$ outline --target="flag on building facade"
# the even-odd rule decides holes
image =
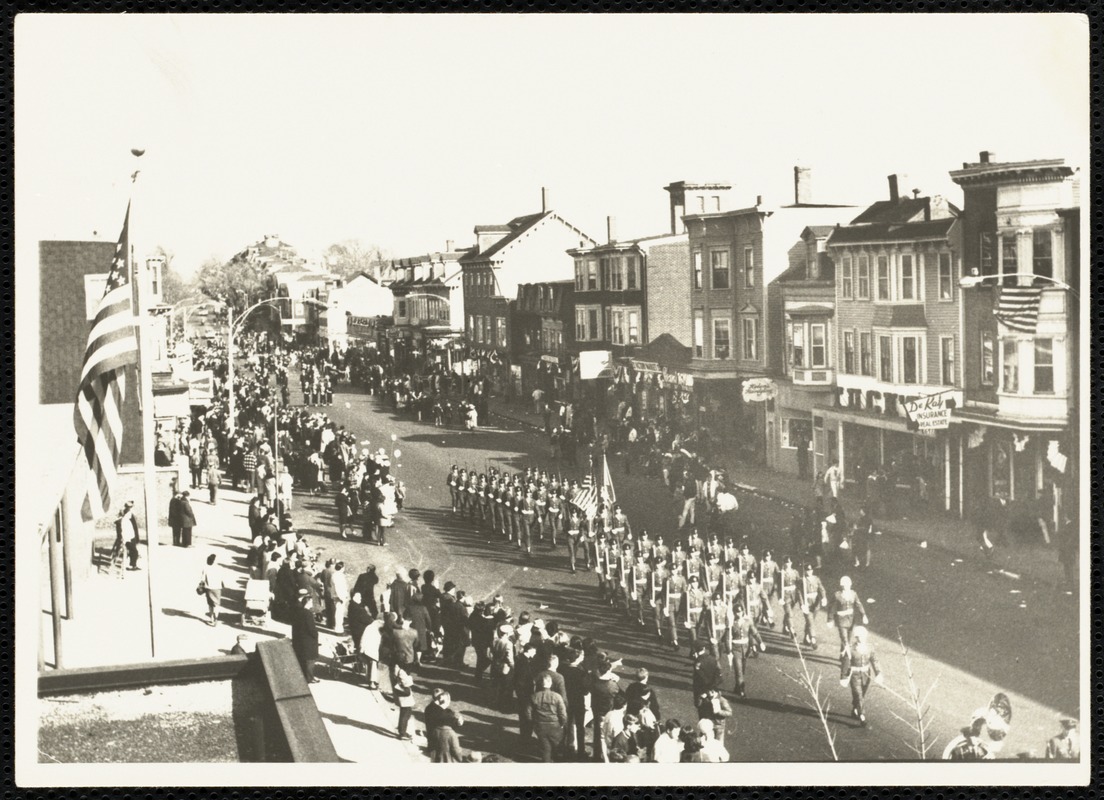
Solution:
[[[123,436],[122,407],[125,394],[125,366],[138,363],[138,343],[135,335],[132,293],[129,277],[129,205],[108,276],[103,297],[98,304],[88,339],[74,411],[74,424],[84,461],[88,467],[88,486],[82,504],[82,518],[87,521],[106,514],[111,507],[111,493],[115,483]]]
[[[996,313],[996,317],[1009,329],[1033,334],[1036,330],[1042,291],[1041,287],[1027,286],[1012,286],[1000,288]]]

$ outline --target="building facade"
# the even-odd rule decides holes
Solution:
[[[373,320],[380,316],[391,316],[394,304],[392,292],[366,273],[362,272],[338,282],[334,287],[325,289],[317,298],[323,306],[317,307],[317,326],[319,343],[331,348],[346,348],[350,343],[350,335],[355,340],[359,335],[356,328],[351,334],[350,320]]]
[[[881,468],[886,474],[891,498],[907,492],[930,507],[957,512],[960,508],[960,433],[955,425],[943,430],[918,431],[905,404],[918,398],[940,398],[954,405],[961,405],[960,267],[962,248],[958,209],[940,197],[908,197],[898,191],[902,176],[889,176],[889,200],[875,202],[849,224],[833,230],[827,244],[836,268],[836,343],[838,358],[836,407],[814,413],[814,449],[820,464],[840,464],[846,483],[865,492],[871,475]]]
[[[571,261],[563,256],[568,248],[593,245],[595,241],[547,207],[547,196],[543,195],[542,212],[514,218],[504,225],[477,225],[474,230],[477,244],[460,258],[465,319],[463,328],[468,347],[468,356],[473,360],[480,375],[489,380],[495,393],[513,396],[521,393],[522,369],[511,361],[511,306],[516,300],[519,285],[571,279]]]
[[[690,268],[688,273],[693,355],[687,370],[693,382],[693,402],[683,409],[696,423],[705,425],[728,441],[740,459],[761,465],[767,462],[767,442],[774,434],[766,427],[777,389],[771,377],[771,341],[764,333],[780,322],[772,319],[767,300],[767,286],[782,273],[805,260],[805,248],[799,244],[802,233],[807,227],[836,224],[849,216],[850,205],[812,203],[809,169],[795,168],[793,203],[768,207],[759,196],[755,205],[727,211],[689,214],[683,217],[689,237]]]
[[[967,515],[983,514],[995,497],[1006,497],[1018,512],[1011,516],[1029,527],[1042,520],[1050,530],[1077,515],[1079,318],[1080,232],[1079,177],[1062,159],[999,163],[992,152],[982,152],[978,159],[949,174],[964,191],[963,232],[963,315],[965,404],[954,413],[964,426],[964,492]]]
[[[463,272],[460,263],[467,250],[444,251],[393,260],[391,267],[395,276],[389,286],[393,301],[393,325],[387,332],[391,354],[398,368],[406,371],[421,372],[433,364],[443,364],[448,370],[459,353],[464,323],[465,298],[462,289]]]
[[[572,354],[574,343],[574,283],[570,280],[519,285],[511,328],[513,333],[511,362],[521,368],[521,394],[528,397],[537,388],[541,389],[548,400],[563,400],[568,399],[572,373]]]

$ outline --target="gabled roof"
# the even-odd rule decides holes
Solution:
[[[884,200],[873,203],[851,221],[851,225],[883,223],[907,223],[919,214],[923,214],[928,205],[928,198],[911,198],[903,197],[897,200]]]
[[[484,250],[478,253],[474,247],[458,259],[462,264],[487,260],[491,258],[521,236],[528,230],[552,212],[544,212],[517,217],[505,225],[490,225],[476,226],[475,233],[502,233],[506,235]]]
[[[835,230],[835,226],[831,225],[811,225],[806,227],[802,234],[804,239],[806,233],[812,234],[815,238],[823,238],[828,236]]]
[[[808,263],[795,263],[772,281],[782,283],[811,281],[833,283],[835,278],[834,261],[827,252],[818,252],[817,256],[820,273],[816,279],[808,277]],[[832,231],[837,230],[832,226],[817,226],[827,228]]]
[[[692,352],[689,346],[684,345],[669,333],[662,333],[649,343],[641,347],[633,354],[633,358],[641,360],[650,360],[668,366],[680,366],[688,364],[691,360]]]
[[[952,228],[957,221],[956,217],[901,224],[886,223],[848,226],[836,228],[828,239],[828,247],[836,246],[869,243],[880,243],[904,241],[926,241],[946,239],[950,234]]]

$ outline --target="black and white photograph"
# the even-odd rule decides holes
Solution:
[[[1089,18],[1074,14],[32,14],[15,17],[15,781],[20,787],[133,786],[1088,785],[1090,773]]]

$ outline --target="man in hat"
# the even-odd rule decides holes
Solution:
[[[1061,727],[1059,733],[1047,741],[1045,758],[1048,760],[1073,761],[1080,761],[1080,744],[1077,720],[1067,717],[1063,717],[1059,720]]]
[[[498,634],[491,647],[491,667],[490,671],[494,690],[494,697],[501,710],[509,709],[514,684],[515,648],[512,640],[513,632],[513,626],[507,623],[502,623],[498,629]]]
[[[734,691],[740,699],[746,697],[746,665],[748,657],[765,651],[766,647],[754,622],[752,615],[743,604],[739,604],[735,612],[732,627],[732,647],[734,678]]]
[[[180,504],[182,493],[178,486],[174,485],[173,493],[168,506],[168,522],[172,532],[173,545],[177,547],[182,546],[182,530],[180,510]]]
[[[841,673],[840,686],[850,686],[852,697],[852,714],[864,728],[868,724],[864,712],[863,701],[872,677],[880,686],[884,683],[874,651],[868,642],[867,629],[862,626],[855,626],[852,633],[853,639],[850,647],[844,650],[841,660]]]
[[[816,575],[812,563],[806,563],[798,589],[798,599],[804,619],[804,631],[802,644],[816,650],[817,644],[814,629],[815,616],[817,608],[823,608],[827,606],[826,592],[822,582]]]
[[[190,492],[186,490],[181,493],[181,497],[178,506],[179,518],[181,529],[181,546],[186,547],[192,547],[192,530],[196,523],[194,512],[190,502]]]
[[[840,589],[836,592],[832,603],[829,609],[829,616],[833,618],[839,634],[841,646],[841,653],[847,650],[851,636],[852,629],[855,625],[856,616],[860,617],[864,626],[869,623],[861,601],[856,593],[852,588],[852,581],[847,575],[840,578]]]
[[[778,595],[781,601],[783,617],[782,624],[782,634],[793,639],[796,635],[793,627],[792,610],[798,602],[798,586],[801,576],[793,566],[792,559],[788,556],[784,558],[782,567],[778,573]]]

